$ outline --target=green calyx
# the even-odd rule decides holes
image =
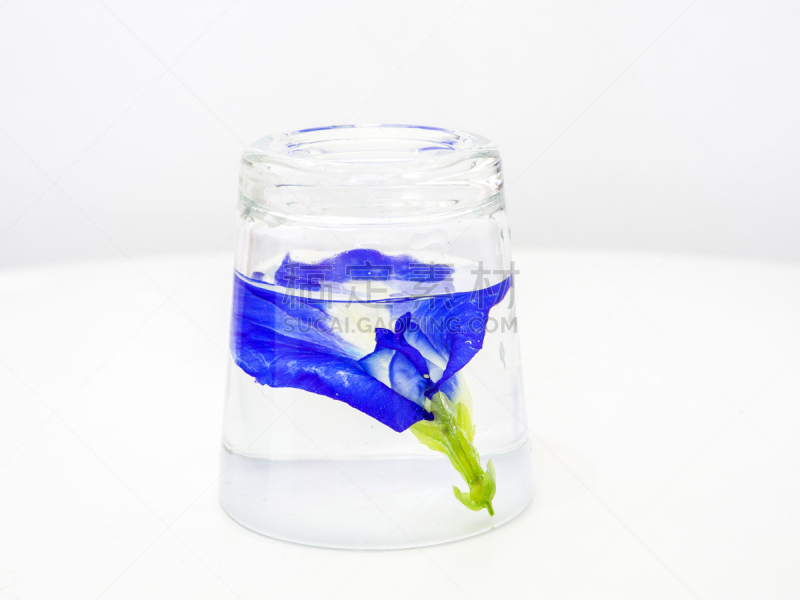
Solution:
[[[468,401],[461,401],[454,404],[441,392],[437,392],[431,400],[428,410],[434,414],[433,421],[420,421],[411,426],[411,430],[418,440],[431,449],[445,454],[453,466],[461,475],[469,487],[468,491],[461,491],[458,487],[453,486],[454,495],[463,505],[472,510],[479,511],[486,508],[490,516],[494,515],[492,503],[496,490],[496,473],[491,460],[488,461],[485,472],[481,467],[480,457],[473,443],[474,430]]]

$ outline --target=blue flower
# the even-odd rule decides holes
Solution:
[[[482,347],[490,309],[505,298],[511,284],[510,278],[480,291],[358,302],[302,297],[291,290],[321,288],[320,277],[305,277],[310,273],[321,276],[325,283],[367,280],[442,281],[453,272],[447,265],[420,265],[407,256],[390,257],[373,250],[354,250],[314,264],[292,263],[287,256],[275,275],[276,286],[235,273],[231,349],[236,364],[263,386],[297,388],[344,402],[397,431],[403,431],[420,421],[433,419],[433,414],[425,408],[427,401],[440,391],[452,398],[457,375]],[[389,322],[370,328],[367,336],[355,329],[355,322],[345,324],[355,332],[345,333],[339,316],[353,310],[380,310],[389,317]],[[427,276],[421,266],[431,270]]]

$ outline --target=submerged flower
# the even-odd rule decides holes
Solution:
[[[417,424],[411,431],[430,448],[445,453],[470,486],[470,492],[455,491],[456,497],[472,510],[490,509],[494,490],[494,471],[490,464],[484,474],[472,442],[473,432],[469,403],[457,401],[461,395],[458,374],[482,347],[490,309],[504,299],[511,285],[510,278],[486,289],[468,292],[392,297],[380,300],[340,300],[304,295],[299,291],[320,290],[327,285],[340,285],[349,282],[442,282],[453,272],[445,265],[419,265],[407,256],[389,257],[372,250],[355,250],[312,264],[292,263],[287,256],[274,275],[276,286],[235,273],[231,347],[235,363],[262,385],[300,389],[339,400],[400,432]]]

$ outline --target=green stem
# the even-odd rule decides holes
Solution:
[[[462,492],[457,486],[453,487],[454,494],[459,501],[471,510],[478,511],[486,508],[490,516],[494,515],[492,502],[496,489],[496,474],[491,460],[488,461],[486,471],[481,467],[479,455],[473,443],[474,429],[472,425],[470,411],[464,402],[453,404],[443,393],[439,392],[431,400],[430,412],[434,415],[433,421],[421,421],[410,427],[413,434],[424,444],[434,450],[444,453],[469,487],[468,491]]]

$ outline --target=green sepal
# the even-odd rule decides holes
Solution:
[[[435,451],[447,454],[447,442],[441,430],[431,421],[421,421],[411,426],[411,431],[419,441],[429,448]]]
[[[469,492],[461,492],[458,487],[453,486],[453,490],[457,499],[468,508],[474,511],[478,511],[486,508],[490,516],[494,516],[494,511],[491,503],[496,491],[496,475],[492,461],[490,459],[487,463],[487,468],[486,472],[480,480],[471,486]]]
[[[467,439],[471,442],[474,440],[475,428],[472,423],[470,411],[466,404],[462,403],[456,404],[457,424],[458,428],[466,435]]]
[[[467,400],[453,404],[444,393],[438,392],[429,402],[428,408],[434,415],[433,421],[421,421],[412,425],[411,430],[418,440],[430,449],[445,454],[470,488],[463,492],[457,487],[453,487],[454,495],[465,506],[471,510],[478,511],[486,508],[490,516],[495,515],[492,503],[496,490],[496,475],[493,463],[489,459],[485,473],[481,467],[480,457],[473,443],[475,428],[472,422],[469,397],[465,396]]]

